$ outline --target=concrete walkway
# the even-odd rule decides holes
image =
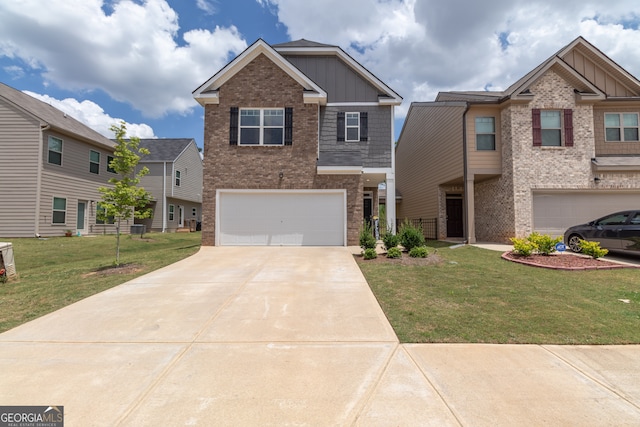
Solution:
[[[349,248],[233,248],[205,247],[197,255],[79,302],[0,335],[0,405],[64,405],[66,426],[145,426],[150,425],[259,426],[305,425],[314,426],[407,426],[618,425],[640,425],[640,346],[605,346],[470,345],[456,344],[399,345],[396,337],[355,262]]]

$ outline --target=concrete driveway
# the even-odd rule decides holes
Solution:
[[[260,248],[206,247],[192,257],[89,298],[0,335],[0,405],[64,405],[66,426],[216,425],[405,426],[424,425],[451,426],[540,425],[636,425],[640,423],[640,346],[583,347],[438,344],[401,346],[347,248]]]

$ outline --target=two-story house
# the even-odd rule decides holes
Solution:
[[[502,92],[443,92],[438,95],[435,102],[412,103],[396,149],[396,183],[402,198],[398,205],[398,217],[403,218],[438,218],[438,238],[459,238],[472,243],[476,241],[495,241],[508,242],[510,237],[523,237],[534,231],[560,236],[569,226],[595,219],[608,213],[640,206],[640,142],[639,137],[640,81],[580,36]]]
[[[115,174],[109,167],[115,145],[111,140],[103,136],[52,106],[0,82],[0,237],[63,236],[68,229],[74,234],[113,232],[115,227],[96,220],[97,201],[101,198],[98,187],[107,185],[108,179]]]
[[[378,184],[386,181],[387,191],[395,193],[394,150],[394,107],[401,103],[402,98],[339,47],[302,40],[271,46],[261,39],[253,44],[193,92],[193,96],[205,108],[204,139],[203,245],[357,245],[362,222],[378,213]],[[387,209],[387,221],[395,224],[395,206]]]
[[[173,139],[169,138],[159,139],[140,139],[140,147],[148,149],[149,153],[140,160],[139,167],[147,166],[149,173],[142,178],[140,185],[152,194],[153,201],[151,207],[153,211],[151,218],[141,220],[135,219],[136,223],[145,225],[147,231],[173,232],[182,229],[189,229],[194,230],[196,224],[201,221],[203,165],[202,158],[194,140],[190,138]]]

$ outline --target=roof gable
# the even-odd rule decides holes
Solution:
[[[229,63],[197,89],[193,93],[194,98],[203,106],[208,103],[218,104],[218,91],[221,86],[235,75],[248,64],[261,54],[264,55],[298,83],[304,90],[304,98],[306,103],[317,103],[322,104],[326,103],[327,94],[323,89],[305,75],[277,52],[263,40],[259,39],[242,53]]]
[[[184,151],[188,148],[190,144],[195,144],[194,140],[190,138],[160,138],[156,139],[140,139],[139,147],[149,149],[150,154],[144,156],[141,160],[141,162],[173,162],[177,160]]]

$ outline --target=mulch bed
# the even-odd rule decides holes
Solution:
[[[638,268],[638,266],[625,265],[600,259],[594,259],[590,257],[568,253],[560,254],[552,254],[547,256],[543,255],[535,254],[528,256],[524,256],[511,252],[506,252],[502,254],[502,258],[506,260],[536,267],[560,270],[603,270],[623,268]]]
[[[431,253],[425,258],[414,258],[409,256],[407,252],[403,252],[401,258],[387,258],[386,253],[378,254],[377,258],[369,260],[365,260],[362,255],[353,255],[357,262],[366,263],[378,263],[418,266],[437,265],[442,263],[445,261],[436,253]]]

